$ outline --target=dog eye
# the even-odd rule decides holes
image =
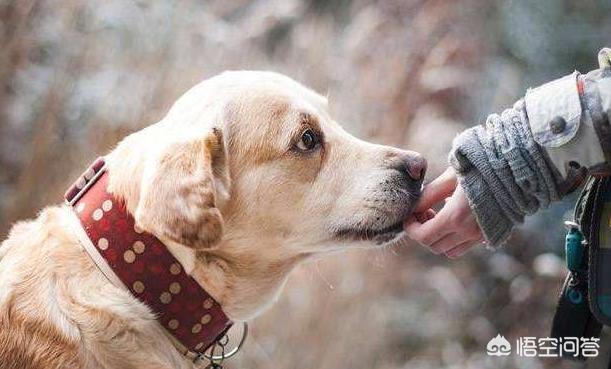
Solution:
[[[314,150],[319,144],[319,139],[316,133],[309,129],[302,134],[299,142],[297,144],[298,149],[305,152]]]

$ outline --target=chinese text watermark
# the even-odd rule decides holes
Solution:
[[[561,338],[545,337],[540,338],[534,337],[519,337],[515,343],[515,354],[524,357],[566,357],[570,356],[577,357],[596,357],[599,353],[599,338],[591,337],[559,337]],[[486,349],[488,356],[509,356],[512,352],[512,344],[503,336],[499,334],[488,342]]]

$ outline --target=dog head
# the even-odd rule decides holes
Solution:
[[[269,72],[227,72],[200,83],[178,100],[163,120],[125,139],[112,154],[110,173],[113,190],[125,198],[128,208],[134,215],[137,225],[164,240],[206,253],[220,255],[245,269],[261,268],[253,272],[265,275],[270,264],[353,245],[362,246],[389,243],[401,233],[403,220],[408,216],[419,196],[426,165],[420,154],[362,141],[347,133],[329,114],[327,99],[287,77]],[[259,264],[251,262],[253,257],[274,261]]]

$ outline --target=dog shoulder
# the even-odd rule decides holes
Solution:
[[[112,368],[165,368],[151,348],[159,344],[173,353],[174,349],[157,330],[152,313],[126,291],[112,285],[97,268],[81,246],[72,228],[79,225],[78,220],[67,206],[45,208],[36,219],[17,223],[1,246],[0,277],[0,369],[38,369],[107,367]],[[183,368],[182,357],[175,357],[175,365],[167,367]],[[147,342],[149,347],[139,345],[142,341]]]
[[[55,224],[64,216],[61,208],[53,207],[43,210],[36,219],[16,223],[12,228],[7,239],[0,245],[0,284],[2,288],[0,294],[0,361],[2,369],[25,368],[31,369],[78,368],[84,367],[79,354],[78,338],[65,333],[61,327],[53,323],[54,319],[43,308],[54,303],[40,299],[42,295],[50,296],[48,279],[52,272],[52,262],[47,258],[53,249],[63,242],[57,240],[57,234],[62,232],[61,227],[56,229]]]
[[[3,369],[40,369],[83,368],[84,364],[79,353],[79,343],[70,339],[61,333],[57,328],[45,321],[29,318],[9,309],[9,312],[5,311],[0,317],[0,362]]]

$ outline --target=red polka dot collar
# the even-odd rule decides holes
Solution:
[[[80,220],[84,233],[81,241],[97,266],[112,282],[129,290],[132,295],[148,306],[157,317],[158,322],[166,329],[175,345],[191,358],[196,358],[223,336],[232,324],[219,305],[193,278],[184,272],[181,265],[173,256],[162,242],[154,236],[137,228],[133,217],[127,212],[124,202],[107,193],[108,176],[103,158],[98,158],[78,179],[65,194],[65,199],[72,207]]]

